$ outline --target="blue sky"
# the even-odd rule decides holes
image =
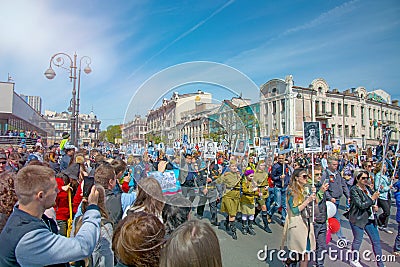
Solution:
[[[323,77],[332,88],[343,90],[353,87],[364,86],[367,90],[382,89],[392,94],[392,99],[400,98],[398,77],[400,57],[400,0],[364,1],[315,0],[245,1],[212,0],[198,1],[51,1],[47,0],[29,1],[0,0],[0,17],[2,21],[0,29],[0,81],[7,81],[7,72],[14,78],[16,92],[31,95],[41,95],[44,108],[61,112],[68,108],[72,85],[65,70],[54,68],[57,74],[55,80],[47,80],[43,74],[49,65],[50,57],[59,51],[72,55],[76,50],[78,57],[91,56],[93,73],[81,76],[81,113],[88,113],[92,108],[101,120],[103,130],[107,125],[122,123],[129,103],[134,106],[131,112],[142,113],[150,107],[159,96],[165,93],[165,87],[154,84],[141,96],[133,97],[138,88],[156,74],[178,64],[196,61],[207,61],[220,63],[238,70],[259,86],[271,79],[293,75],[295,85],[308,86],[314,79]],[[210,91],[219,98],[229,98],[234,94],[217,86],[210,86],[206,78],[202,83],[186,87]],[[244,83],[233,90],[257,101],[258,97],[257,88]],[[164,84],[173,84],[178,78],[174,75],[188,75],[176,71]],[[178,87],[176,91],[185,92],[185,87]]]

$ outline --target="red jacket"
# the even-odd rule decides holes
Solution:
[[[56,219],[58,220],[67,221],[69,218],[69,210],[68,197],[68,193],[60,187],[64,186],[64,182],[62,178],[55,178],[58,185],[58,188],[59,192],[57,195],[55,203],[57,203],[56,204],[54,208],[56,213]]]
[[[80,183],[79,184],[77,190],[74,197],[73,198],[73,211],[74,215],[76,213],[79,206],[83,198],[82,182]]]

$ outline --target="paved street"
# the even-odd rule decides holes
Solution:
[[[238,240],[233,240],[224,230],[223,225],[216,230],[220,243],[223,260],[223,266],[247,266],[251,267],[262,266],[269,266],[274,267],[283,266],[282,262],[277,259],[276,255],[270,260],[262,261],[258,260],[257,255],[258,251],[262,249],[267,245],[269,250],[275,249],[279,249],[281,242],[283,227],[276,223],[270,225],[273,232],[272,234],[268,234],[256,226],[255,229],[257,236],[245,236],[241,234],[240,229],[237,230]],[[395,233],[391,235],[384,232],[380,231],[381,243],[384,257],[393,257],[391,253],[393,245],[397,232],[397,224],[395,220],[395,214],[396,210],[393,202],[389,227]],[[336,235],[333,235],[333,240],[329,245],[333,254],[339,258],[341,253],[345,259],[347,250],[337,248],[336,243]],[[349,266],[348,261],[325,259],[325,266],[333,267],[338,266]],[[349,223],[344,218],[343,232],[346,237],[352,241],[352,235]],[[372,250],[369,239],[365,234],[361,249],[361,251],[368,250]],[[399,266],[400,258],[398,257],[395,262],[386,262],[384,266],[391,267]],[[361,257],[361,263],[365,266],[377,266],[373,263],[364,261]],[[219,214],[219,221],[224,220],[223,216]],[[210,217],[207,210],[204,217]],[[261,221],[261,217],[257,217],[257,222]],[[335,254],[333,250],[341,251]],[[236,225],[239,229],[240,224]],[[371,253],[371,258],[374,256]],[[343,199],[341,203],[345,201]]]

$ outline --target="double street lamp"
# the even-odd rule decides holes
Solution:
[[[68,70],[70,74],[70,79],[73,83],[72,93],[72,97],[69,109],[72,113],[71,120],[71,140],[74,145],[78,148],[79,132],[79,116],[80,94],[80,81],[82,62],[86,63],[86,67],[82,70],[87,74],[91,73],[90,62],[91,64],[91,58],[87,56],[80,57],[79,64],[78,77],[76,73],[77,67],[77,57],[76,52],[72,57],[65,53],[60,52],[52,56],[50,60],[50,64],[49,68],[45,71],[44,75],[49,79],[53,79],[56,75],[56,74],[52,67],[52,64],[58,67]],[[76,79],[78,78],[78,85],[76,92]],[[68,61],[65,59],[68,59],[70,63],[69,67],[66,65]]]

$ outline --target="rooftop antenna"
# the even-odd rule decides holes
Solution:
[[[11,75],[10,74],[9,72],[8,74],[8,82],[14,81]]]

